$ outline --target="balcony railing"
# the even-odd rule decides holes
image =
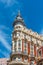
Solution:
[[[14,51],[16,52],[12,52],[12,54],[22,54],[21,50],[20,52],[18,51]]]
[[[28,56],[28,53],[26,52],[18,51],[14,51],[16,52],[12,52],[11,55],[15,55],[20,54]]]
[[[29,57],[35,57],[34,54],[30,54]]]
[[[28,62],[20,61],[16,61],[18,60],[9,62],[9,65],[15,64],[20,65],[18,64],[24,65],[28,65]]]

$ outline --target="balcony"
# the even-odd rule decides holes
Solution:
[[[20,65],[28,65],[28,62],[19,61],[15,60],[14,60],[10,62],[9,61],[9,65],[13,65],[11,64],[17,65],[15,64]]]
[[[40,59],[38,60],[43,59],[43,57],[42,56],[38,56],[37,59]]]
[[[20,51],[19,53],[19,51],[16,51],[11,53],[13,55],[24,54]]]
[[[21,52],[17,51],[16,52],[12,52],[11,55],[11,56],[15,55],[15,56],[19,54],[25,56],[29,57],[28,56],[28,53],[27,53],[20,51]]]
[[[35,58],[36,57],[32,54],[29,55],[29,56],[31,60],[34,60]]]

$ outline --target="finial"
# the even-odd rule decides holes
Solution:
[[[20,16],[20,10],[18,10],[18,16]]]

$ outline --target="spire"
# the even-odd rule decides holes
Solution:
[[[18,10],[18,14],[16,18],[18,20],[22,20],[21,13],[20,15],[20,10]]]
[[[18,10],[18,16],[20,16],[20,10]]]

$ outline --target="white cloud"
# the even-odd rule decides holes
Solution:
[[[0,25],[0,30],[9,30],[11,33],[11,29],[10,28],[3,25]]]
[[[4,45],[7,50],[11,51],[11,47],[7,41],[6,41],[2,35],[0,35],[0,42]]]
[[[7,58],[11,57],[10,56],[10,54],[6,52],[2,53],[4,52],[1,53]]]
[[[10,28],[2,25],[0,25],[0,39],[1,45],[2,43],[4,47],[10,52],[11,52],[11,46],[9,42],[6,40],[9,39],[9,34],[6,33],[2,30],[10,31],[11,32]],[[0,50],[1,48],[2,50],[1,49],[0,52],[1,53],[2,53],[4,57],[8,58],[9,57],[9,53],[5,52],[7,51],[3,52],[3,50],[2,48],[1,47]]]
[[[4,52],[0,49],[0,53],[5,57],[7,58],[10,57],[8,53]]]
[[[4,33],[3,29],[7,31],[8,30],[10,30],[10,28],[2,25],[0,27],[0,41],[7,50],[11,51],[11,47],[7,40],[7,38],[8,40],[10,36],[8,34]]]
[[[14,4],[18,4],[18,1],[16,0],[0,0],[0,2],[1,2],[7,6],[12,6]]]

